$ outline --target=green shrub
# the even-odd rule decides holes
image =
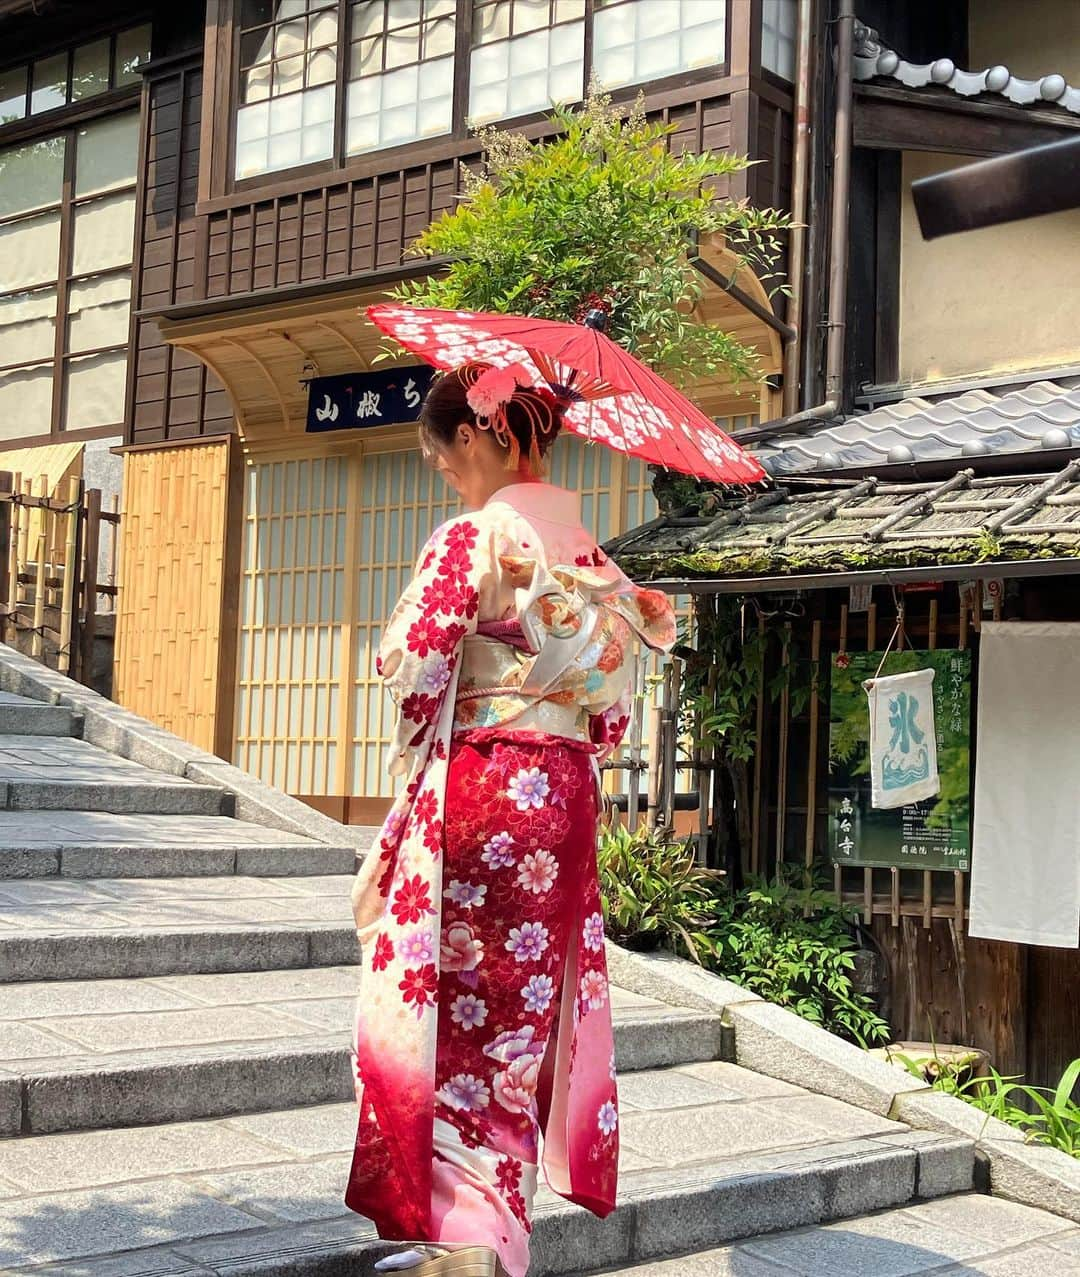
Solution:
[[[650,830],[643,825],[634,832],[615,822],[602,828],[599,849],[599,870],[606,931],[611,940],[633,950],[649,950],[663,947],[701,963],[711,944],[705,930],[713,920],[721,876],[697,866],[690,840],[680,840],[666,829]]]
[[[887,1024],[876,1013],[870,999],[856,990],[853,980],[857,942],[853,934],[850,912],[837,903],[833,894],[810,883],[803,885],[786,875],[776,882],[753,881],[739,894],[724,893],[716,902],[716,916],[709,930],[712,951],[706,963],[724,977],[826,1029],[863,1046],[888,1041],[889,1032]]]
[[[863,1046],[887,1040],[888,1027],[876,1014],[869,999],[855,990],[853,982],[855,941],[848,914],[827,891],[786,878],[771,884],[756,882],[737,894],[725,888],[723,876],[695,864],[691,840],[678,840],[668,831],[630,830],[615,823],[602,829],[599,853],[600,878],[607,932],[613,941],[638,950],[663,947],[691,959],[760,996]]]

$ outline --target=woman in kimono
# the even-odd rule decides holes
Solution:
[[[578,495],[540,481],[541,460],[560,428],[563,406],[547,388],[530,387],[524,370],[467,365],[439,379],[424,402],[420,430],[424,454],[469,509],[435,531],[385,629],[377,664],[398,708],[388,770],[406,781],[354,886],[353,904],[363,961],[353,1054],[360,1122],[345,1203],[374,1221],[381,1237],[415,1243],[379,1267],[464,1277],[525,1276],[542,1135],[544,1172],[552,1190],[603,1217],[614,1208],[618,1154],[617,1099],[597,867],[598,763],[616,747],[626,729],[635,641],[665,651],[676,637],[667,596],[633,586],[581,525]]]

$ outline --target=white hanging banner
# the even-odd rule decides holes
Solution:
[[[869,746],[871,769],[871,803],[874,808],[891,809],[918,802],[937,795],[940,789],[933,697],[934,669],[925,669],[907,673],[870,679],[863,684],[869,703],[870,725]]]
[[[1080,792],[1075,767],[1080,744],[1080,624],[1073,622],[985,622],[980,639],[976,766],[969,935],[977,937],[1038,946],[1077,948],[1080,928]]]

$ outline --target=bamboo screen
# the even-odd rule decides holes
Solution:
[[[224,443],[130,453],[125,459],[120,555],[121,575],[114,680],[114,696],[120,704],[210,751],[220,736],[218,720],[218,648],[221,630],[230,447]],[[178,669],[185,671],[182,679],[173,676]]]

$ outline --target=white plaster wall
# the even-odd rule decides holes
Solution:
[[[911,151],[904,155],[901,240],[900,346],[900,380],[918,382],[1016,369],[1027,370],[1080,362],[1080,325],[1076,319],[1080,298],[1080,210],[972,231],[926,242],[921,239],[910,193],[912,180],[971,162],[963,157]]]

